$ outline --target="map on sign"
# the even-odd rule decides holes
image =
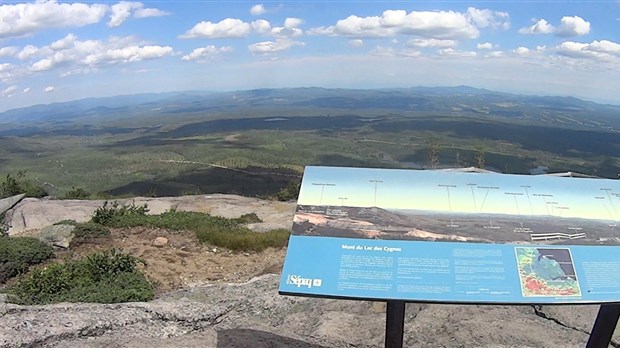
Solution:
[[[280,287],[280,293],[342,297],[454,302],[501,303],[531,303],[620,302],[620,230],[616,227],[620,221],[620,180],[458,172],[326,167],[307,167],[304,174]]]

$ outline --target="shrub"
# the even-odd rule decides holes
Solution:
[[[34,270],[22,278],[13,286],[9,290],[9,301],[20,304],[46,304],[60,302],[82,302],[113,303],[135,301],[148,301],[154,297],[154,285],[146,279],[141,271],[137,270],[137,265],[144,262],[139,259],[115,249],[96,253],[79,260],[68,260],[64,263],[55,264]]]
[[[299,181],[291,181],[277,193],[275,194],[275,198],[280,201],[286,201],[297,200],[298,197],[301,184]]]
[[[258,217],[256,213],[247,213],[249,214],[244,214],[242,215],[238,218],[232,219],[236,222],[241,224],[254,223],[259,223],[264,221]]]
[[[65,192],[64,196],[62,197],[65,199],[87,199],[90,197],[91,193],[90,193],[85,190],[81,188],[78,188],[72,187],[69,191]]]
[[[27,271],[30,266],[38,264],[52,257],[53,255],[53,248],[47,244],[31,237],[16,237],[0,236],[0,283],[4,283],[9,279]]]
[[[85,223],[77,223],[73,225],[77,226],[73,232],[76,238],[97,238],[104,237],[110,235],[110,230],[106,227],[100,224],[93,222],[87,222]]]
[[[47,195],[46,191],[41,187],[37,185],[30,180],[26,178],[26,171],[20,171],[15,175],[7,174],[4,181],[0,182],[0,198],[8,197],[24,193],[28,197],[40,198]]]
[[[108,201],[105,201],[102,207],[97,208],[91,220],[92,222],[111,227],[129,227],[139,225],[143,222],[148,210],[147,205],[137,206],[133,203],[129,205],[125,204],[121,205],[116,201],[115,201],[108,205]]]

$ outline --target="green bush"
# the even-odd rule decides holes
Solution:
[[[16,175],[7,174],[4,181],[0,182],[0,198],[4,198],[24,193],[28,197],[40,198],[47,195],[46,191],[41,187],[30,180],[26,178],[26,171],[19,171]]]
[[[54,253],[51,246],[34,238],[28,237],[16,237],[0,236],[0,283],[4,283],[9,279],[27,271],[30,266],[38,264],[52,257]]]
[[[9,289],[9,301],[20,304],[45,304],[61,302],[83,302],[112,303],[138,301],[148,301],[154,297],[154,287],[136,267],[144,261],[115,249],[96,253],[79,260],[72,260],[33,270]]]
[[[129,205],[125,204],[121,205],[116,201],[112,202],[110,205],[108,201],[105,201],[102,207],[97,208],[91,221],[105,226],[116,227],[128,227],[140,225],[148,210],[147,205],[137,206],[133,203]]]
[[[243,224],[253,223],[257,223],[264,222],[260,219],[256,213],[249,213],[241,215],[239,218],[231,219],[238,223]]]
[[[299,194],[301,183],[300,181],[291,181],[277,193],[275,194],[275,198],[280,201],[286,201],[297,200]]]
[[[76,238],[96,238],[105,237],[110,235],[110,230],[106,227],[100,224],[93,222],[88,222],[84,223],[75,223],[76,228],[73,232]]]
[[[65,192],[64,196],[62,197],[65,199],[88,199],[91,195],[92,194],[88,192],[82,188],[78,188],[72,187],[69,191]]]
[[[236,230],[229,230],[214,228],[210,226],[204,226],[196,230],[196,236],[202,242],[224,247],[234,251],[262,251],[270,247],[283,247],[287,245],[290,233],[288,230],[282,229],[273,230],[263,233],[257,233],[245,228],[241,228]]]

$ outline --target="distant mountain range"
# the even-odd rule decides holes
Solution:
[[[495,119],[526,124],[531,123],[551,125],[555,127],[594,128],[616,131],[620,128],[620,106],[599,104],[570,97],[536,96],[503,93],[463,86],[451,87],[418,87],[394,89],[375,89],[369,90],[310,88],[264,89],[222,93],[194,91],[154,94],[142,94],[100,98],[94,98],[15,109],[0,113],[0,130],[5,125],[43,122],[64,123],[82,122],[91,124],[99,121],[133,117],[195,115],[249,110],[262,112],[261,115],[288,116],[295,112],[312,112],[316,115],[341,115],[361,112],[377,115],[467,117],[477,119]]]

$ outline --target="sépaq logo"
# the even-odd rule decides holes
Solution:
[[[294,285],[295,286],[300,287],[304,286],[308,288],[316,287],[320,287],[322,284],[322,279],[304,278],[298,275],[289,275],[288,274],[286,283],[290,285]]]

